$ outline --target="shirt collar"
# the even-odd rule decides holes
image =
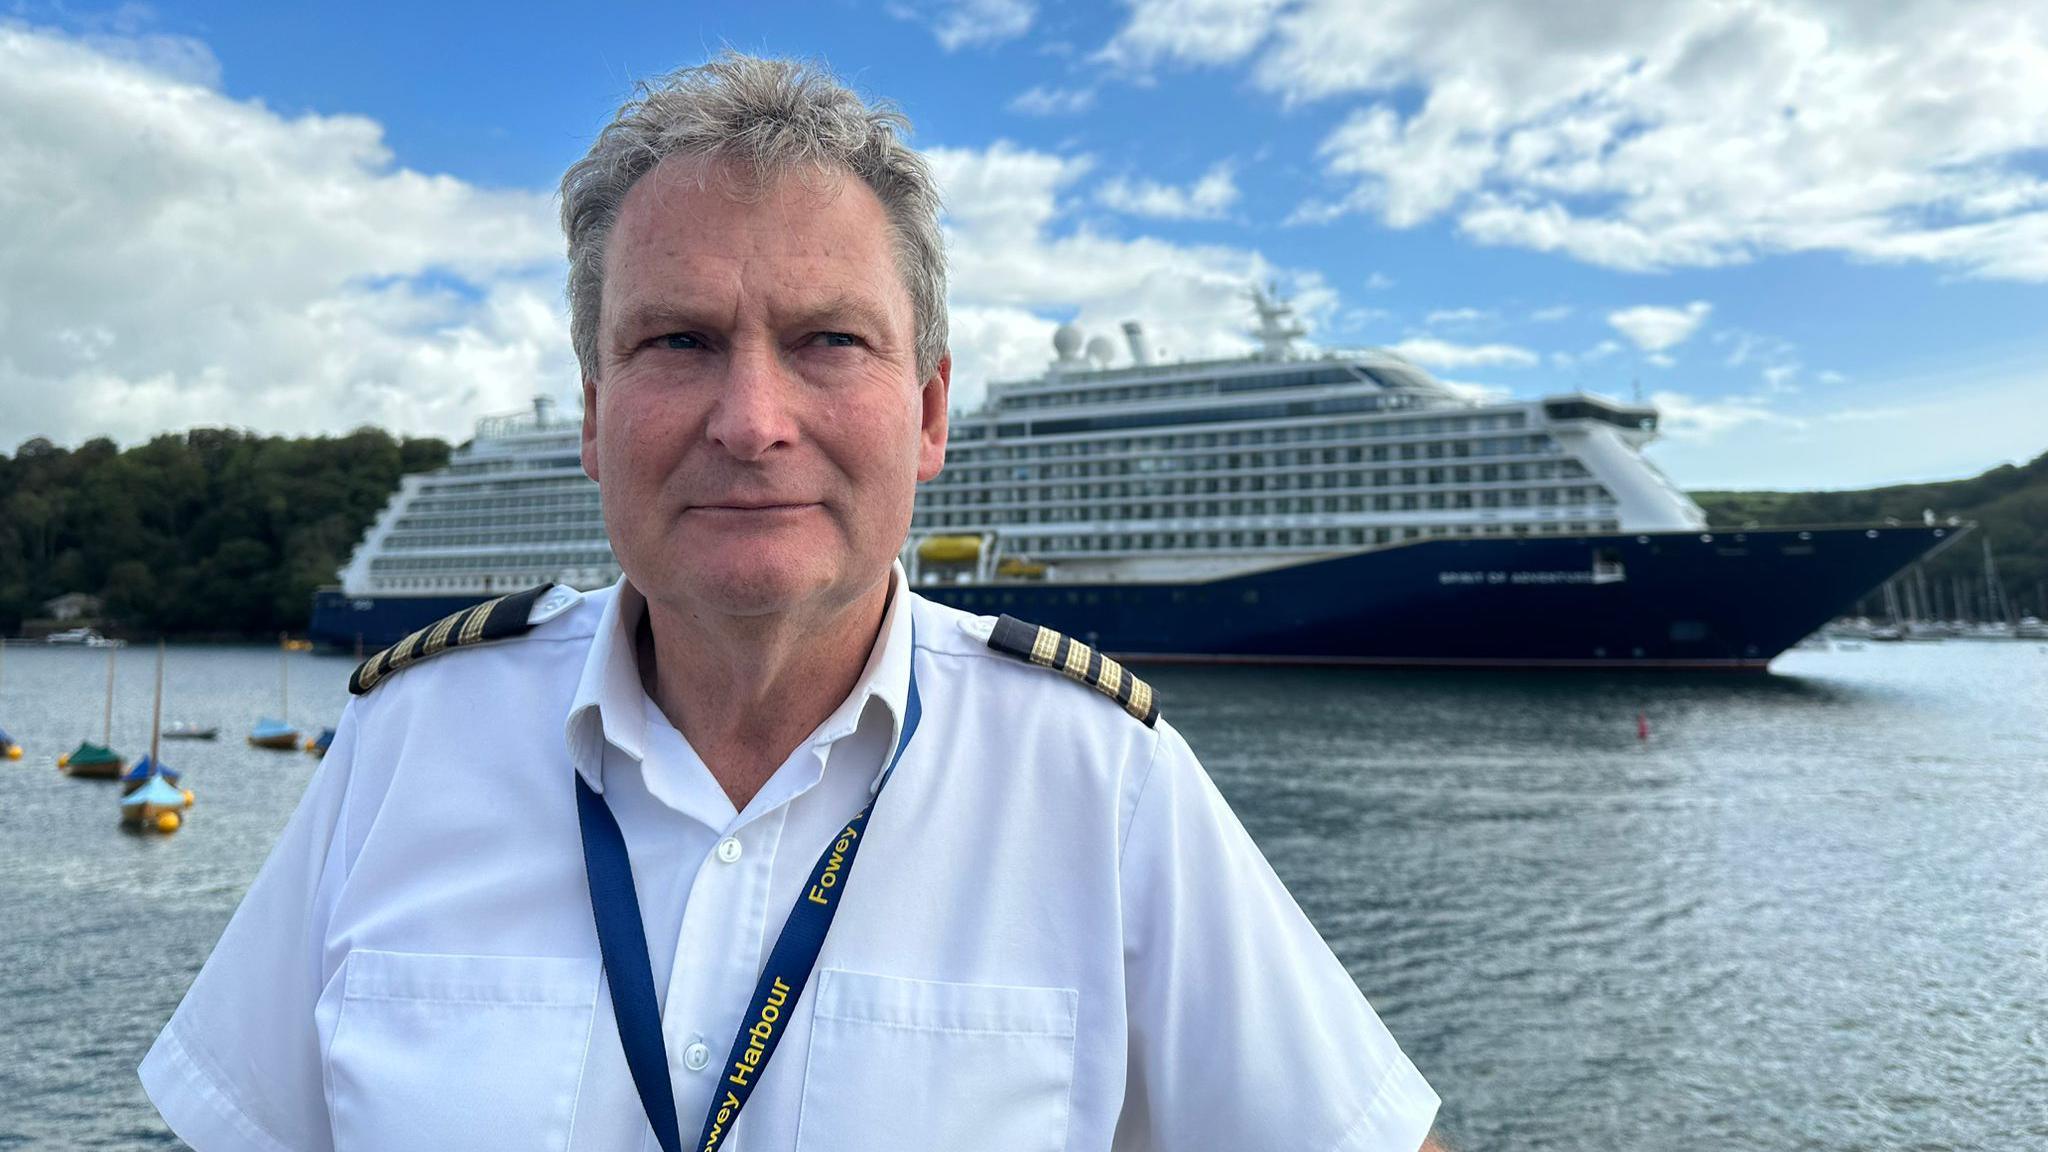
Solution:
[[[636,635],[647,606],[644,596],[622,575],[604,606],[565,722],[564,735],[576,770],[593,789],[602,792],[603,745],[608,742],[636,760],[644,758],[647,744],[646,696],[637,667]],[[885,708],[890,723],[887,749],[869,789],[875,790],[901,736],[907,707],[912,651],[911,606],[906,574],[900,563],[892,563],[888,604],[877,639],[850,694],[819,727],[807,743],[823,749],[857,730],[871,703]]]

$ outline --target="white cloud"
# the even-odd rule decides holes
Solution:
[[[1675,391],[1660,391],[1652,394],[1651,402],[1660,414],[1659,428],[1665,435],[1684,440],[1710,440],[1736,428],[1759,423],[1774,423],[1798,426],[1802,423],[1750,398],[1740,397],[1701,399]]]
[[[362,423],[454,437],[466,435],[478,414],[523,406],[537,391],[568,397],[576,382],[560,301],[560,241],[547,195],[495,190],[394,166],[377,123],[353,116],[284,116],[208,87],[202,51],[149,42],[131,51],[14,24],[0,27],[0,207],[0,445],[41,434],[67,443],[102,433],[126,441],[197,424],[227,424],[285,433],[333,431]]]
[[[1677,359],[1665,353],[1650,353],[1643,358],[1645,362],[1652,366],[1664,369],[1674,368],[1677,363]]]
[[[1960,377],[1948,366],[1920,378],[1860,382],[1854,407],[1810,407],[1781,413],[1752,398],[1737,398],[1730,407],[1709,401],[1710,414],[1698,420],[1687,410],[1681,418],[1682,435],[1669,422],[1675,409],[1667,409],[1665,426],[1673,435],[1652,449],[1659,466],[1684,486],[1728,488],[1843,488],[1971,476],[2003,462],[2022,463],[2039,455],[2048,440],[2048,406],[2037,401],[2048,385],[2048,365],[2037,364],[1993,375]],[[1739,428],[1738,434],[1706,434],[1708,425],[1723,433]]]
[[[1833,370],[1823,370],[1817,374],[1817,380],[1824,385],[1836,385],[1846,382],[1847,378],[1844,374]]]
[[[1333,314],[1337,297],[1317,276],[1277,268],[1254,251],[1216,245],[1182,246],[1145,236],[1115,237],[1088,225],[1062,228],[1062,201],[1093,167],[1087,157],[1062,157],[999,143],[984,149],[938,148],[928,153],[950,209],[946,224],[950,271],[950,302],[954,311],[955,407],[971,408],[981,400],[984,381],[1037,373],[1050,358],[1053,318],[1071,317],[1089,333],[1113,336],[1122,320],[1143,322],[1154,348],[1176,358],[1240,355],[1250,350],[1247,286],[1279,278],[1303,316],[1312,322]]]
[[[1528,349],[1506,344],[1463,345],[1428,337],[1412,337],[1388,346],[1391,350],[1412,361],[1433,368],[1453,369],[1496,366],[1519,367],[1533,366],[1539,362],[1539,357]]]
[[[1051,88],[1040,85],[1026,90],[1011,100],[1007,107],[1010,111],[1032,116],[1056,116],[1075,115],[1086,111],[1093,106],[1096,94],[1094,88]]]
[[[1554,366],[1564,368],[1570,368],[1597,363],[1622,351],[1622,345],[1611,339],[1604,339],[1580,353],[1560,352],[1552,352],[1549,357]]]
[[[1830,0],[1673,0],[1664,4],[1534,5],[1508,0],[1444,4],[1421,0],[1307,0],[1294,4],[1135,0],[1129,22],[1111,41],[1109,55],[1146,64],[1218,65],[1247,60],[1252,82],[1285,102],[1355,100],[1322,144],[1325,169],[1345,191],[1299,207],[1292,220],[1312,223],[1346,211],[1371,213],[1397,228],[1445,217],[1478,242],[1521,246],[1624,269],[1726,265],[1777,252],[1834,251],[1865,260],[1930,262],[1982,276],[2048,281],[2048,184],[2035,161],[2048,144],[2048,22],[2039,6],[2000,0],[1899,0],[1879,6]],[[1227,8],[1226,18],[1198,20],[1213,8]]]
[[[1643,351],[1654,354],[1665,352],[1690,338],[1705,321],[1712,311],[1712,305],[1703,301],[1694,301],[1681,308],[1642,306],[1610,312],[1607,318],[1609,324]]]
[[[1267,36],[1272,15],[1280,9],[1282,0],[1142,0],[1133,4],[1130,21],[1098,55],[1108,65],[1142,68],[1163,60],[1210,64],[1228,63],[1243,58]]]
[[[480,414],[522,408],[536,392],[570,398],[577,378],[560,301],[562,263],[551,198],[541,192],[492,190],[395,166],[376,122],[354,116],[287,116],[64,37],[5,25],[0,34],[0,223],[0,445],[42,434],[70,443],[101,433],[127,441],[194,424],[229,424],[288,434],[330,432],[364,423],[460,439]],[[1049,358],[1053,323],[1070,317],[1097,334],[1135,317],[1166,354],[1192,358],[1248,352],[1246,286],[1278,279],[1312,325],[1334,315],[1337,296],[1314,275],[1277,267],[1252,250],[1110,234],[1094,225],[1063,226],[1064,202],[1093,168],[1087,156],[1059,156],[1000,144],[928,153],[947,198],[957,405],[977,404],[987,378],[1035,374]]]
[[[1371,291],[1383,291],[1391,289],[1396,285],[1396,281],[1391,277],[1379,271],[1375,271],[1369,275],[1364,286]]]
[[[1126,214],[1172,220],[1221,219],[1238,197],[1232,167],[1227,161],[1213,166],[1193,184],[1183,188],[1148,180],[1131,181],[1121,177],[1108,181],[1098,190],[1097,200],[1106,206]]]
[[[1781,393],[1797,391],[1796,379],[1802,366],[1795,362],[1769,365],[1761,373],[1768,392]]]
[[[1000,43],[1021,36],[1029,30],[1036,16],[1035,0],[955,0],[941,6],[932,21],[931,30],[942,47],[949,52],[973,45]]]
[[[1427,326],[1459,325],[1470,325],[1494,319],[1495,315],[1492,311],[1470,307],[1436,310],[1429,312],[1424,319]]]
[[[1530,313],[1530,320],[1539,323],[1548,323],[1561,321],[1570,317],[1574,312],[1573,306],[1567,305],[1560,305],[1537,309]]]

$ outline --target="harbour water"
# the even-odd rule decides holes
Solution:
[[[1445,1101],[1442,1124],[1459,1149],[2022,1149],[2048,1146],[2048,675],[2048,648],[2034,643],[1954,643],[1786,653],[1770,675],[1514,675],[1166,668],[1150,671],[1165,703],[1266,853]],[[29,749],[0,768],[0,1148],[175,1148],[136,1084],[133,1068],[197,970],[317,764],[311,755],[250,749],[241,733],[276,702],[278,657],[273,650],[174,648],[165,714],[221,723],[221,741],[165,745],[199,799],[186,828],[167,840],[118,832],[113,785],[60,777],[54,756],[99,733],[104,653],[9,646],[0,693],[0,722]],[[340,713],[348,660],[293,655],[293,719],[316,730]],[[151,654],[122,652],[114,740],[130,756],[146,747]]]

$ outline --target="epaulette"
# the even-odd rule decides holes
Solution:
[[[544,584],[518,592],[489,600],[453,614],[415,632],[366,660],[352,674],[347,685],[352,695],[365,695],[385,678],[413,664],[447,650],[501,640],[524,633],[576,602],[578,595],[563,587],[559,605],[539,603],[556,585]]]
[[[1159,716],[1158,700],[1150,685],[1130,673],[1123,665],[1084,644],[1053,630],[1000,615],[986,642],[990,648],[1043,667],[1053,668],[1116,701],[1126,712],[1151,728]]]

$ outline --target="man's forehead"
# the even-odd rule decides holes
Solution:
[[[843,168],[811,165],[761,172],[749,163],[713,156],[670,156],[634,183],[621,205],[615,231],[691,230],[692,223],[708,215],[730,220],[751,217],[774,218],[825,212],[887,227],[886,212],[867,185]]]
[[[669,157],[638,182],[628,195],[610,241],[604,292],[614,318],[651,308],[674,310],[701,303],[700,294],[725,295],[742,286],[750,294],[775,288],[785,307],[812,309],[829,300],[866,295],[889,297],[888,306],[910,303],[897,266],[889,221],[874,194],[850,173],[805,168],[763,179],[742,165],[707,157]]]

